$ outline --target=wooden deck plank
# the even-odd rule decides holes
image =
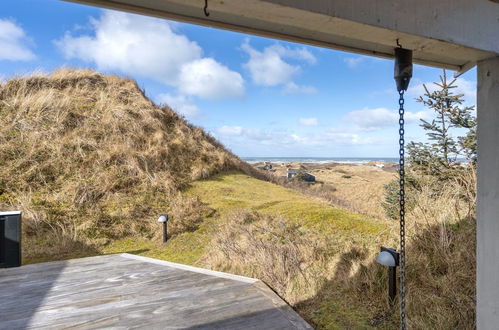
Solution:
[[[48,328],[52,329],[75,328],[100,328],[105,327],[129,329],[137,328],[158,329],[311,329],[287,304],[261,282],[253,279],[165,262],[153,259],[123,254],[102,256],[39,264],[0,270],[0,328]]]

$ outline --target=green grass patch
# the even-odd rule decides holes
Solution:
[[[217,175],[209,179],[192,183],[185,193],[198,196],[212,208],[221,214],[240,209],[252,210],[275,216],[281,216],[309,227],[313,227],[324,233],[334,233],[339,230],[343,231],[376,235],[383,231],[387,227],[384,223],[350,211],[333,207],[323,201],[277,185],[259,180],[238,172],[231,172]]]
[[[259,180],[238,172],[230,172],[217,175],[209,179],[193,182],[183,193],[193,196],[199,196],[203,202],[216,211],[212,215],[207,217],[197,230],[193,232],[187,232],[172,238],[166,244],[156,241],[145,240],[141,238],[117,240],[101,249],[102,253],[121,253],[126,252],[185,264],[198,265],[205,252],[205,248],[215,234],[215,227],[223,215],[233,211],[244,209],[257,211],[274,216],[281,216],[285,218],[311,228],[322,234],[332,238],[337,242],[356,242],[360,244],[366,239],[366,235],[371,237],[381,235],[386,228],[386,224],[353,212],[333,207],[320,200],[274,184]],[[158,224],[158,232],[162,228]]]

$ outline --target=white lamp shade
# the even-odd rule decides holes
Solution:
[[[161,215],[158,219],[157,221],[161,223],[164,223],[168,221],[168,216],[164,215]]]
[[[383,265],[393,267],[397,266],[396,265],[396,261],[393,255],[390,253],[386,251],[383,251],[379,253],[376,259],[376,262]]]

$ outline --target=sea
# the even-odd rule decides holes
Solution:
[[[398,162],[398,158],[374,157],[242,157],[240,158],[249,163],[255,163],[268,161],[274,163],[287,163],[291,162],[310,163],[329,163],[331,162],[349,164],[364,164],[375,161],[376,162]]]

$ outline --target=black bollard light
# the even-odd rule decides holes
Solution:
[[[163,242],[166,243],[167,241],[167,223],[169,219],[169,216],[165,214],[163,214],[158,218],[158,222],[162,223],[163,227]]]
[[[390,304],[394,304],[397,292],[396,275],[396,268],[399,264],[399,252],[392,248],[387,248],[382,246],[381,251],[378,255],[376,259],[378,263],[383,265],[388,266],[388,283],[389,285],[388,289],[388,293]]]

